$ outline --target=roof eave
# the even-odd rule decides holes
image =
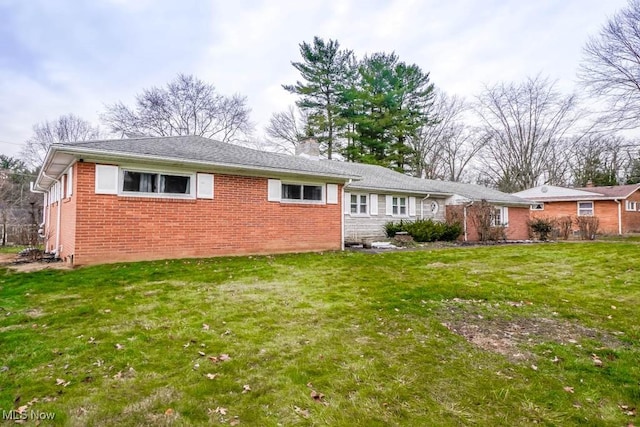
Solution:
[[[243,165],[187,159],[171,158],[160,156],[92,149],[73,147],[68,145],[58,146],[51,145],[35,184],[35,188],[42,191],[46,191],[49,188],[40,184],[42,179],[47,176],[47,172],[56,154],[67,154],[77,158],[88,156],[105,161],[129,161],[136,160],[149,161],[164,164],[177,164],[185,166],[197,166],[211,168],[216,168],[231,172],[253,172],[293,176],[311,177],[335,180],[341,182],[346,182],[350,180],[359,180],[360,176],[354,175],[333,173],[315,172],[291,169],[261,167],[249,165]],[[60,174],[50,178],[57,179]]]

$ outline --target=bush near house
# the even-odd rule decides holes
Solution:
[[[553,235],[554,229],[554,220],[547,218],[535,218],[528,221],[528,226],[530,231],[530,235],[536,238],[541,241],[545,241],[549,240],[549,237]]]
[[[434,221],[431,219],[419,219],[415,221],[409,221],[389,222],[385,224],[385,229],[387,237],[394,237],[397,232],[403,231],[408,233],[415,241],[420,242],[449,241],[455,241],[463,232],[461,224],[457,222],[453,223],[446,223]]]
[[[595,216],[590,217],[586,216],[580,216],[576,218],[576,222],[578,226],[581,239],[584,240],[595,240],[597,231],[599,226],[599,218]]]

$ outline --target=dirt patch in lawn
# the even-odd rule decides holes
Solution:
[[[440,314],[443,325],[453,332],[462,336],[471,343],[484,350],[493,352],[503,355],[512,361],[521,361],[533,358],[534,354],[529,350],[532,346],[547,342],[551,342],[566,345],[579,345],[582,340],[589,339],[601,342],[605,346],[613,348],[619,347],[621,343],[615,336],[562,319],[554,318],[552,313],[544,315],[530,313],[514,314],[508,315],[500,312],[500,305],[474,300],[456,299],[444,302],[445,306]],[[508,306],[526,308],[527,304],[520,302],[508,302]]]

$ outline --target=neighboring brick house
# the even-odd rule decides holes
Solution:
[[[339,250],[343,246],[342,225],[342,195],[344,183],[358,176],[338,172],[320,162],[291,156],[263,152],[194,136],[157,138],[141,138],[54,144],[48,152],[34,189],[45,193],[44,228],[46,250],[75,265],[109,262],[240,254],[257,254],[302,251]]]
[[[479,237],[471,216],[472,206],[484,200],[494,207],[493,221],[495,226],[503,226],[507,240],[522,240],[528,238],[529,201],[479,185],[413,178],[381,166],[333,161],[324,161],[339,172],[356,175],[361,178],[346,185],[344,200],[344,216],[345,238],[347,243],[364,243],[385,238],[384,225],[390,221],[425,219],[430,218],[437,221],[444,221],[448,212],[456,214],[463,224],[464,231],[463,240],[478,241]]]
[[[531,218],[548,218],[590,216],[596,216],[599,220],[599,232],[607,234],[622,234],[634,232],[640,232],[640,184],[598,187],[570,188],[545,185],[514,193],[514,195],[531,201]],[[575,223],[573,229],[577,229]]]

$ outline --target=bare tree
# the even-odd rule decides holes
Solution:
[[[289,106],[287,110],[272,114],[268,124],[265,128],[266,135],[273,139],[273,143],[284,151],[289,153],[293,152],[298,143],[307,136],[308,119],[308,115],[292,106]]]
[[[229,97],[218,94],[214,86],[191,75],[180,74],[164,88],[153,87],[145,90],[136,97],[136,106],[132,108],[120,102],[106,107],[106,112],[100,117],[111,131],[122,136],[141,135],[150,136],[198,135],[226,142],[234,141],[248,136],[254,129],[249,117],[250,112],[246,98],[237,94]]]
[[[621,128],[638,128],[640,120],[640,0],[630,0],[628,5],[607,22],[596,37],[591,37],[584,48],[584,57],[578,75],[584,85],[593,94],[604,100],[607,107],[602,119],[609,124]]]
[[[448,96],[444,91],[436,91],[433,104],[429,109],[428,115],[434,117],[432,121],[420,129],[417,138],[412,138],[409,143],[412,148],[417,154],[413,173],[417,176],[432,179],[444,179],[452,181],[461,181],[465,175],[470,164],[482,146],[482,141],[477,132],[465,123],[465,115],[469,108],[463,99],[455,96]]]
[[[99,138],[100,134],[99,128],[94,126],[89,122],[79,117],[72,114],[68,114],[59,117],[58,119],[37,124],[33,126],[33,136],[26,141],[21,153],[21,156],[27,165],[36,168],[41,166],[49,146],[56,143],[82,141]]]
[[[590,182],[596,185],[616,185],[623,182],[631,166],[633,155],[631,147],[623,137],[616,136],[601,135],[591,135],[575,147],[572,165],[573,184],[577,186],[585,186]]]
[[[535,186],[542,179],[548,183],[559,183],[565,180],[565,172],[568,166],[566,160],[575,139],[571,133],[576,127],[576,123],[580,115],[577,109],[574,96],[563,96],[555,88],[555,83],[539,76],[520,83],[502,83],[485,89],[477,98],[475,110],[481,122],[484,145],[482,149],[483,165],[485,177],[491,183],[503,191],[510,192],[518,191]]]

